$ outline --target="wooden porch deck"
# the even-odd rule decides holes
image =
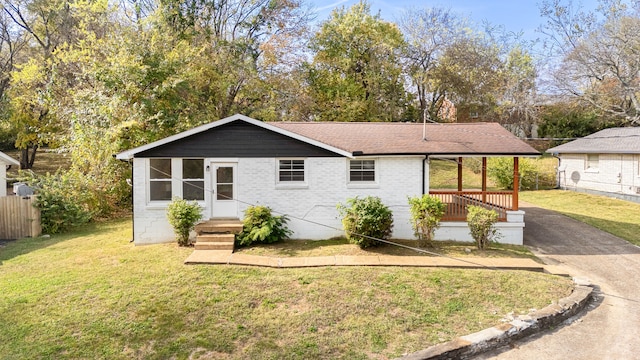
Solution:
[[[498,214],[498,220],[502,222],[507,221],[507,211],[512,210],[518,210],[513,208],[513,191],[476,191],[470,190],[466,191],[444,190],[433,190],[428,193],[438,198],[447,205],[442,221],[466,221],[468,205],[482,206],[488,209],[495,210]]]

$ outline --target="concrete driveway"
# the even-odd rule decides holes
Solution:
[[[640,359],[640,248],[614,236],[554,212],[523,203],[522,210],[526,211],[525,222],[524,243],[539,257],[549,264],[562,267],[573,276],[587,279],[596,286],[596,300],[592,305],[592,310],[563,327],[510,344],[509,348],[496,352],[480,355],[479,359]]]

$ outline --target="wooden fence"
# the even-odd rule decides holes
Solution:
[[[6,196],[0,198],[0,239],[17,239],[27,237],[35,237],[41,234],[40,210],[33,206],[35,199],[34,197]]]

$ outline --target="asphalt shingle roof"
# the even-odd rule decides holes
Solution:
[[[348,157],[367,155],[419,155],[464,156],[536,156],[541,154],[497,123],[463,123],[441,124],[400,123],[386,123],[364,122],[357,123],[331,122],[263,122],[239,114],[232,116],[197,127],[142,146],[124,151],[116,155],[117,159],[125,160],[132,159],[136,154],[186,138],[235,121],[241,121],[276,132]],[[423,139],[423,130],[426,130],[426,140]]]
[[[522,141],[500,125],[496,123],[472,123],[426,124],[426,141],[423,140],[423,124],[415,123],[364,123],[342,122],[270,122],[269,124],[277,127],[352,153],[360,151],[365,155],[417,154],[450,155],[539,155],[538,151]]]
[[[640,127],[627,127],[623,128],[614,128],[606,129],[582,138],[548,149],[547,152],[552,153],[609,153],[640,154]]]

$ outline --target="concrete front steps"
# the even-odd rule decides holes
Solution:
[[[196,225],[195,230],[197,234],[195,246],[195,250],[220,250],[233,252],[234,246],[235,235],[243,230],[243,223],[238,219],[210,219]]]

